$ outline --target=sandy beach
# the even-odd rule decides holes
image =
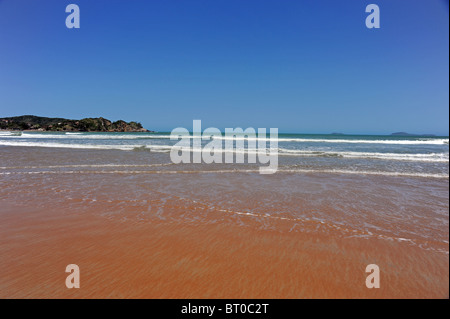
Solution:
[[[337,239],[326,236],[293,233],[283,234],[272,231],[258,231],[248,227],[216,225],[183,225],[160,222],[126,222],[98,217],[96,212],[80,215],[57,210],[46,213],[14,207],[2,212],[0,231],[3,243],[0,249],[1,255],[8,257],[1,260],[0,293],[2,298],[448,298],[448,255],[425,251],[419,248],[379,240]],[[365,286],[365,265],[376,262],[382,270],[382,288],[369,290]],[[65,265],[75,263],[80,267],[81,289],[67,289],[64,284],[66,276]]]
[[[448,209],[448,180],[416,178],[365,176],[343,176],[339,174],[295,174],[283,173],[263,177],[256,173],[233,173],[213,172],[175,173],[173,165],[119,168],[99,165],[113,154],[121,161],[134,154],[118,151],[93,151],[11,147],[2,149],[3,163],[9,167],[2,169],[0,203],[0,298],[448,298],[449,265],[448,244],[448,226],[434,224],[439,209]],[[81,274],[81,289],[67,289],[65,285],[65,266],[77,263]],[[365,285],[367,264],[378,264],[381,274],[381,289],[368,289]],[[406,206],[410,218],[389,217],[389,211],[399,211],[395,205]],[[89,164],[86,158],[87,151],[96,164]],[[427,207],[426,198],[434,202],[434,208]],[[59,160],[69,164],[54,167]],[[326,217],[317,220],[318,212]]]

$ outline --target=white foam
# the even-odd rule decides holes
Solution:
[[[284,156],[293,156],[316,157],[337,157],[361,159],[381,159],[388,160],[409,161],[432,162],[449,162],[449,154],[447,153],[414,154],[396,153],[365,152],[361,152],[343,151],[339,152],[327,151],[315,151],[293,150],[289,149],[279,148],[279,155]]]
[[[162,171],[154,170],[133,170],[109,170],[93,171],[89,170],[85,171],[39,171],[17,172],[0,172],[0,175],[16,175],[39,174],[224,174],[247,173],[259,173],[259,169],[237,169],[235,170],[160,170]],[[400,177],[423,178],[448,179],[450,175],[446,174],[411,173],[407,172],[372,171],[361,171],[324,169],[278,169],[276,173],[307,174],[333,174],[344,175],[348,174],[355,175],[368,175],[381,176]]]
[[[340,139],[295,139],[297,138],[289,139],[285,139],[281,138],[279,141],[304,142],[325,143],[339,143],[346,144],[344,143],[359,144],[387,144],[410,145],[421,145],[426,144],[439,145],[448,144],[450,139],[445,139],[427,138],[412,140],[374,140]]]
[[[218,153],[227,153],[231,152],[237,154],[266,154],[284,156],[315,157],[337,157],[359,159],[376,159],[402,161],[430,162],[443,163],[449,163],[449,153],[443,153],[414,154],[396,153],[364,152],[340,151],[315,151],[297,150],[281,148],[272,151],[270,154],[269,149],[265,150],[251,149],[233,149],[215,150]],[[156,152],[167,152],[171,151],[173,146],[169,145],[152,145],[108,144],[89,144],[69,143],[47,142],[36,142],[12,140],[0,140],[0,145],[7,146],[41,147],[58,148],[85,149],[126,150],[124,151],[137,150],[148,150]],[[203,148],[175,147],[181,151],[201,152]]]
[[[315,170],[301,169],[280,169],[276,172],[293,173],[317,173],[340,174],[363,175],[387,176],[398,177],[420,177],[429,178],[448,179],[450,175],[446,174],[417,173],[401,172],[377,171],[366,171],[330,169],[319,169]]]
[[[118,133],[108,133],[102,134],[75,132],[66,132],[64,133],[24,133],[20,136],[10,136],[11,138],[24,139],[65,139],[96,140],[124,140],[147,139],[157,139],[161,137],[141,134],[138,135]],[[166,139],[170,138],[170,136],[163,136],[162,139]]]
[[[20,166],[4,167],[0,167],[0,169],[42,169],[65,168],[108,168],[112,167],[116,168],[125,167],[158,167],[172,165],[177,165],[172,163],[160,163],[156,164],[84,164],[62,165],[40,166]]]
[[[170,139],[172,135],[155,135],[151,133],[135,134],[113,133],[104,133],[104,134],[73,132],[68,132],[64,133],[24,133],[20,136],[5,135],[6,138],[29,139],[33,138],[46,139],[95,139],[99,140],[106,139],[128,140],[139,139]],[[382,139],[373,140],[353,139],[339,139],[300,138],[278,137],[278,142],[318,143],[365,144],[387,144],[410,145],[440,145],[449,144],[449,138],[415,138],[398,140]],[[259,140],[264,138],[240,136],[226,136],[216,137],[215,135],[214,139],[225,140],[248,140]],[[191,134],[183,137],[192,139],[194,138]]]
[[[18,142],[14,141],[5,141],[0,141],[0,145],[7,146],[12,146],[35,147],[59,148],[83,149],[105,149],[128,150],[132,150],[136,148],[141,147],[141,145],[117,145],[119,144],[111,145],[105,145],[83,144],[56,143],[40,142],[28,142],[22,141]]]

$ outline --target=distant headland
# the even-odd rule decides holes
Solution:
[[[120,120],[113,122],[102,117],[96,118],[85,118],[80,120],[76,120],[60,118],[52,118],[29,115],[25,115],[21,116],[0,118],[0,130],[41,131],[51,131],[74,132],[152,132],[142,127],[141,123],[135,122],[127,122]]]
[[[430,137],[434,137],[437,135],[431,134],[412,134],[404,132],[395,132],[397,133],[392,133],[391,136],[406,136],[404,137],[413,136],[421,136]]]

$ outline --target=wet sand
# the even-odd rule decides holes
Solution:
[[[72,212],[63,212],[59,208],[45,212],[12,207],[2,207],[0,230],[2,241],[0,248],[0,298],[7,298],[448,298],[448,255],[424,250],[420,248],[376,239],[366,240],[348,238],[339,240],[326,236],[297,233],[283,233],[227,224],[199,225],[184,225],[180,223],[124,221],[99,217],[97,212],[80,215]],[[80,267],[81,279],[81,289],[66,289],[65,284],[65,266],[73,262]],[[381,289],[369,289],[365,287],[365,266],[372,263],[378,264],[381,271]]]
[[[154,166],[156,159],[145,155],[137,162],[135,154],[109,152],[42,150],[10,149],[2,154],[3,163],[0,179],[0,298],[449,298],[448,209],[448,180],[323,174],[277,174],[270,176],[242,173],[194,172],[182,173],[172,166]],[[368,289],[365,285],[367,264],[378,264],[381,274],[381,289]],[[81,274],[81,289],[66,289],[67,264],[78,264]],[[118,161],[122,167],[110,167],[111,159]]]

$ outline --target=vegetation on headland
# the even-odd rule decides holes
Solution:
[[[55,131],[78,132],[150,132],[142,127],[141,123],[135,122],[127,122],[120,120],[113,122],[102,117],[96,118],[86,118],[79,120],[75,120],[60,118],[52,118],[29,115],[0,118],[0,129],[7,130],[20,130]]]

